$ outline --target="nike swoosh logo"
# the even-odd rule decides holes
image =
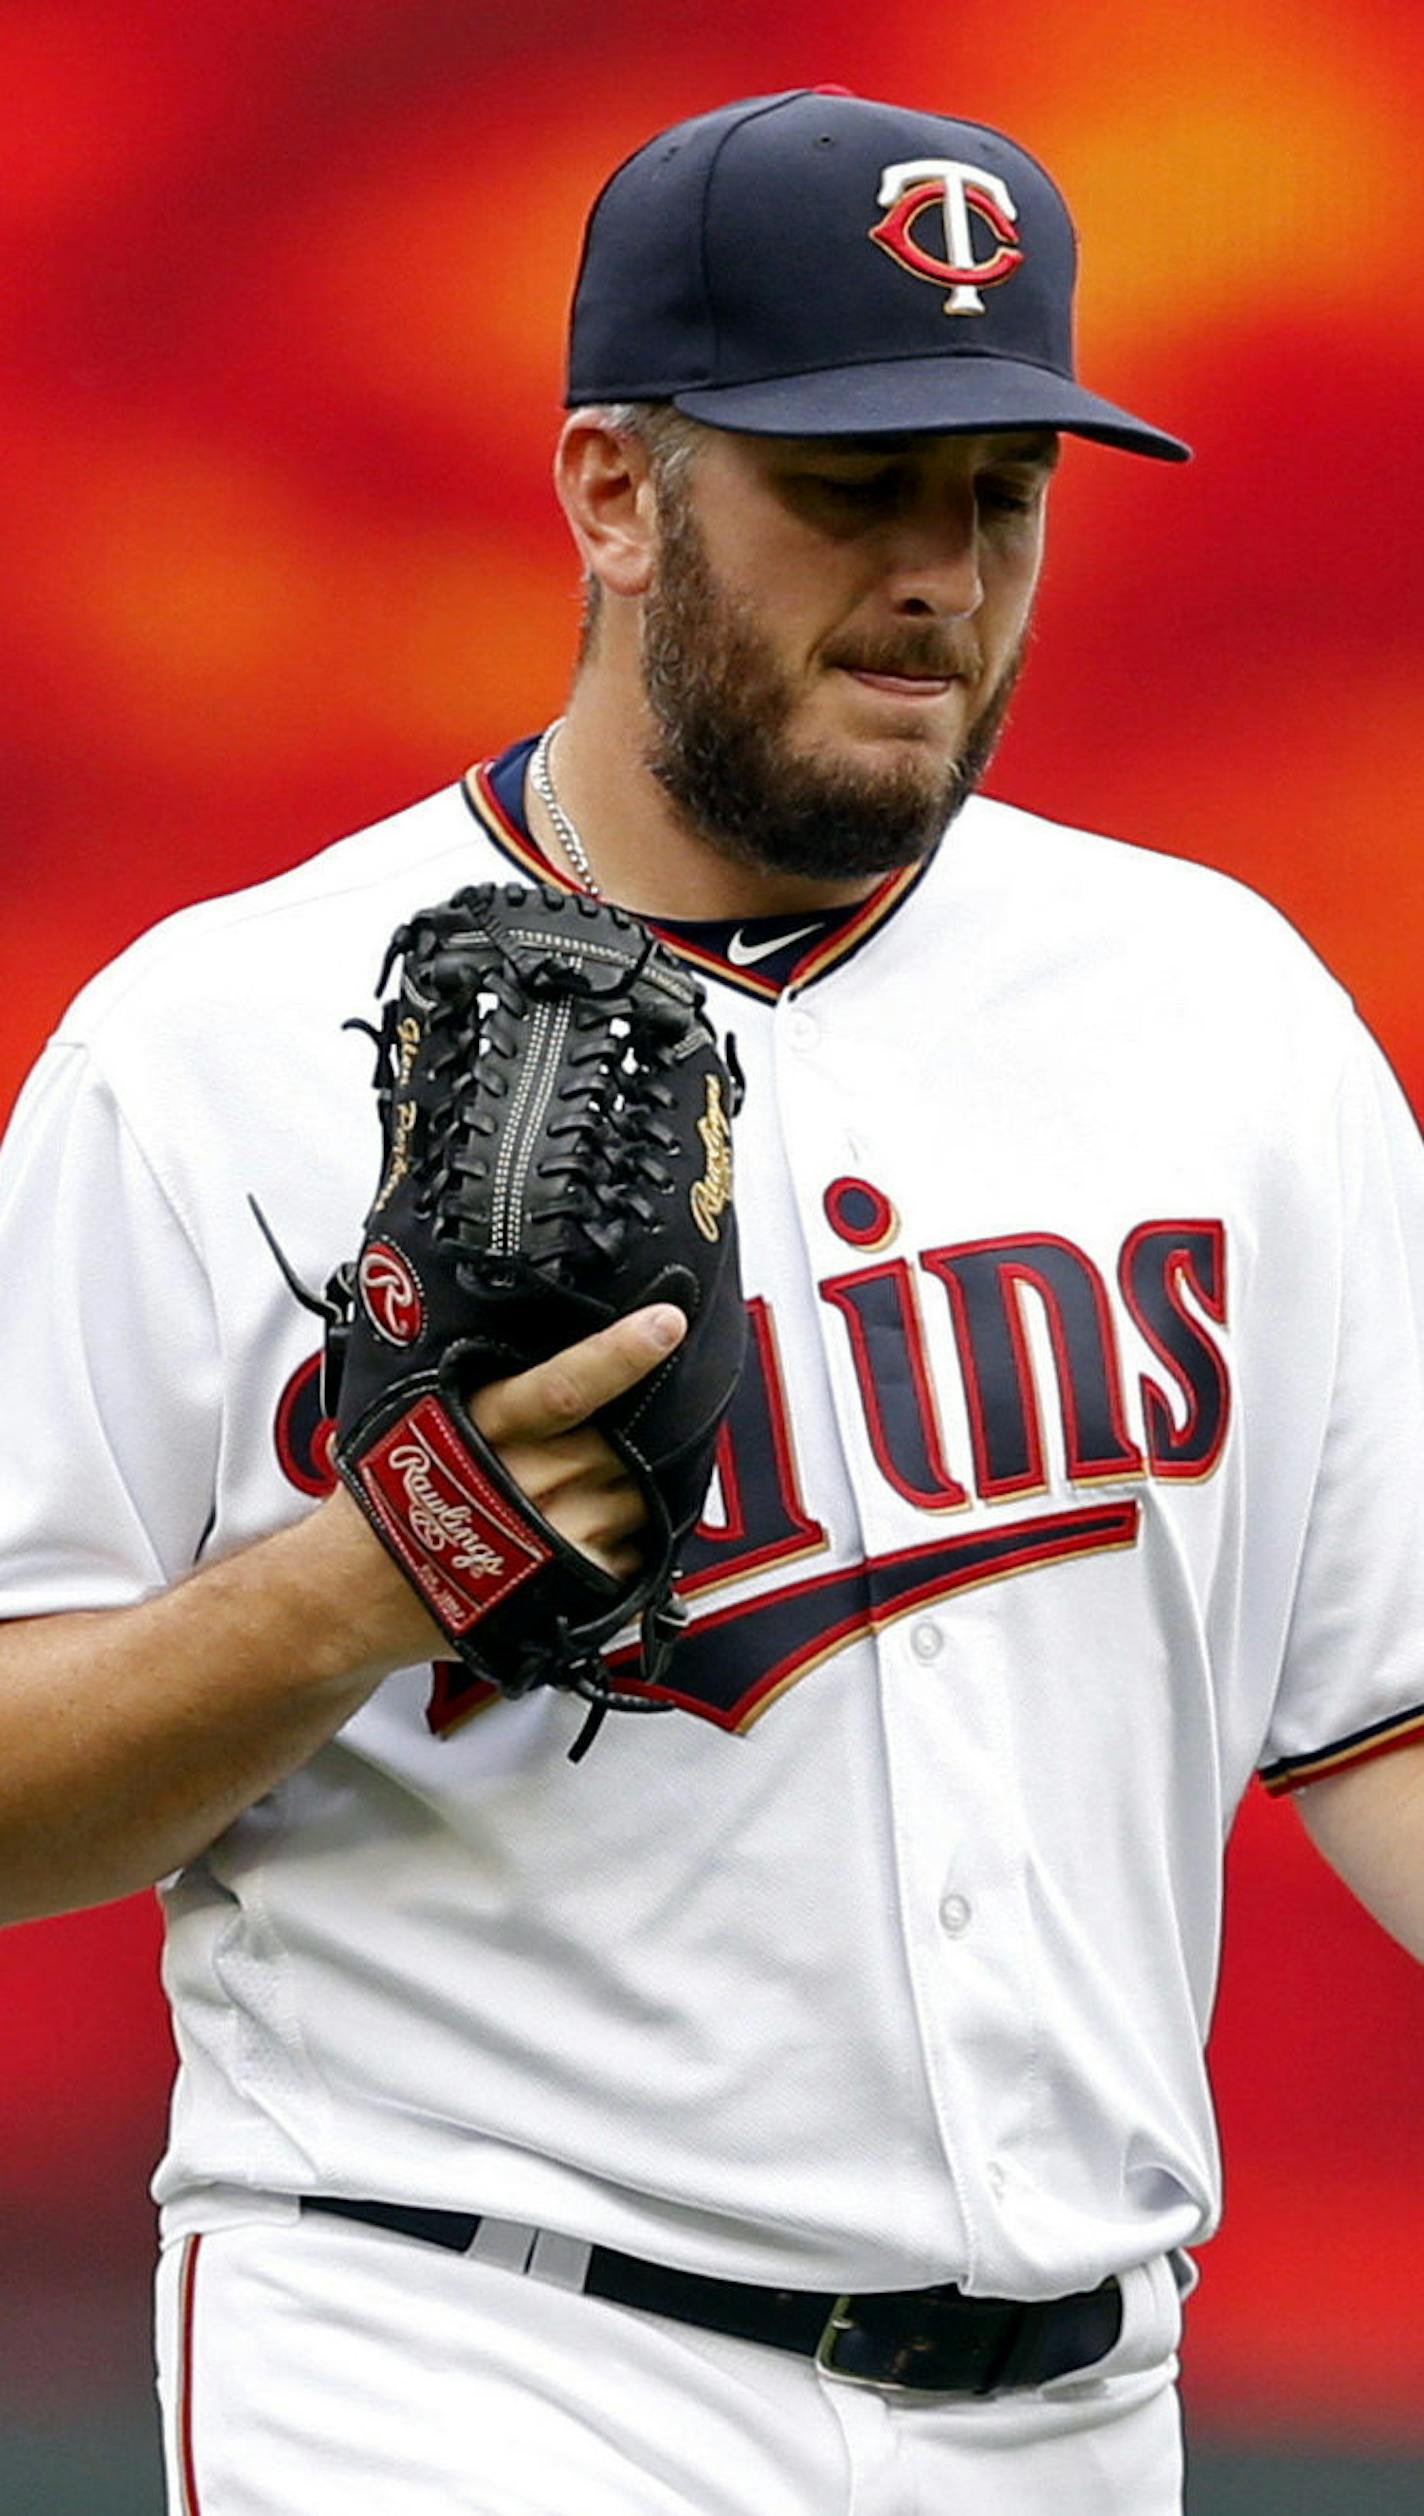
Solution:
[[[774,955],[798,941],[817,932],[820,924],[816,921],[801,928],[758,943],[745,943],[740,929],[733,933],[726,947],[726,958],[736,967],[746,967]]]

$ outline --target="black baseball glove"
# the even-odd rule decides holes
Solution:
[[[470,888],[412,918],[393,937],[377,990],[401,967],[375,1033],[385,1163],[360,1254],[327,1285],[323,1406],[335,1419],[334,1456],[342,1479],[466,1666],[513,1697],[541,1684],[572,1690],[601,1710],[667,1708],[615,1689],[602,1650],[633,1619],[639,1623],[642,1681],[655,1685],[666,1671],[683,1617],[673,1592],[678,1550],[699,1516],[711,1475],[717,1432],[735,1390],[746,1336],[731,1194],[730,1121],[741,1094],[705,1020],[703,987],[633,916],[591,897],[511,885]],[[591,1419],[634,1478],[647,1508],[639,1575],[620,1581],[564,1539],[523,1494],[471,1420],[467,1399],[487,1383],[536,1364],[630,1311],[656,1300],[676,1303],[689,1317],[688,1335],[661,1365]]]

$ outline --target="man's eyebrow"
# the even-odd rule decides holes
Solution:
[[[1011,461],[1031,463],[1051,470],[1057,466],[1061,455],[1061,438],[1056,432],[1045,431],[1033,434],[1026,442],[1003,443],[1004,458]],[[1001,437],[1004,432],[985,432]]]
[[[931,430],[911,432],[885,432],[780,441],[801,448],[812,448],[826,457],[884,458],[937,442],[941,436],[980,437],[997,445],[1004,460],[1040,465],[1050,470],[1057,466],[1061,452],[1061,439],[1056,431],[1018,432],[967,429],[959,430]]]

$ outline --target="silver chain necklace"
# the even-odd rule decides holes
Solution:
[[[553,783],[550,765],[550,754],[553,741],[565,721],[560,717],[548,726],[539,739],[532,756],[529,769],[530,781],[545,811],[579,884],[588,895],[598,899],[602,895],[580,834],[558,800]]]

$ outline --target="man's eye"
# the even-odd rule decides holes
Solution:
[[[991,480],[980,483],[977,492],[980,504],[1000,513],[1029,514],[1037,504],[1038,494],[1036,490],[1025,491],[1012,485]]]
[[[850,478],[845,476],[805,475],[809,487],[851,502],[872,499],[886,491],[891,484],[892,475],[878,474],[867,478]]]

